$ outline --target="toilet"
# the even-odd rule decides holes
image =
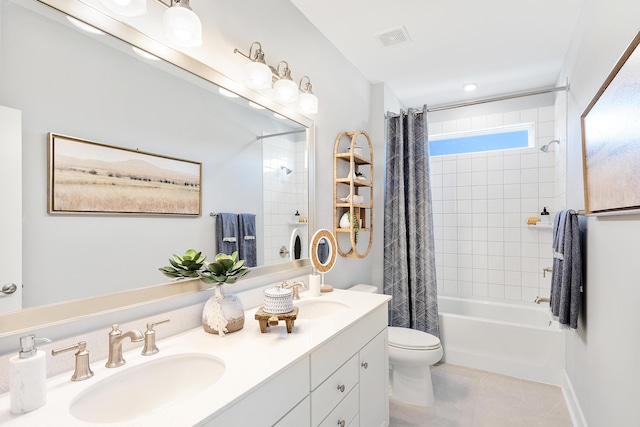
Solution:
[[[390,375],[389,381],[391,386],[390,397],[395,400],[405,403],[425,407],[434,404],[434,396],[430,370],[430,366],[440,361],[443,355],[443,350],[439,339],[431,334],[409,328],[397,327],[388,327],[388,347]],[[363,292],[377,293],[377,287],[371,285],[359,284],[348,289]]]

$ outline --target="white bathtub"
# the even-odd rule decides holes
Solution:
[[[438,303],[441,339],[444,349],[444,362],[494,372],[524,379],[557,385],[561,385],[565,350],[564,332],[552,318],[547,305],[538,305],[534,303],[509,303],[439,296]]]

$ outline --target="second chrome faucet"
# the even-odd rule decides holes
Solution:
[[[108,360],[106,364],[106,368],[113,368],[124,365],[126,362],[122,355],[122,341],[127,338],[130,338],[132,342],[138,342],[143,340],[144,338],[143,334],[137,330],[131,330],[125,333],[119,330],[119,325],[117,324],[112,325],[112,330],[109,334],[109,347]]]

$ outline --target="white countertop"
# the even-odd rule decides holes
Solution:
[[[295,321],[293,333],[287,334],[284,320],[276,327],[270,327],[267,333],[261,334],[258,321],[253,318],[257,308],[246,310],[244,328],[237,332],[221,336],[204,333],[203,328],[197,328],[157,342],[160,352],[152,356],[140,356],[140,348],[123,353],[127,364],[122,367],[111,369],[104,367],[106,360],[91,360],[91,367],[95,375],[90,379],[78,382],[70,381],[72,371],[48,379],[48,400],[44,406],[32,412],[18,415],[9,413],[9,392],[0,396],[0,425],[61,427],[94,425],[72,417],[69,410],[70,404],[80,393],[112,375],[123,373],[128,369],[159,358],[184,353],[203,353],[214,356],[225,363],[225,372],[215,384],[195,396],[166,406],[144,417],[126,422],[108,424],[112,426],[183,426],[194,425],[213,414],[229,407],[236,401],[355,322],[387,302],[391,298],[385,295],[339,290],[314,298],[308,297],[302,291],[300,302],[313,299],[332,300],[347,304],[350,308],[321,319],[311,320],[300,318]],[[298,316],[303,316],[302,307]],[[103,402],[107,408],[110,402]]]

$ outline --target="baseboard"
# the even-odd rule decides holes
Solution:
[[[583,413],[580,405],[575,394],[574,389],[570,380],[567,374],[566,370],[563,371],[562,386],[562,390],[565,401],[572,421],[573,427],[588,427]]]

